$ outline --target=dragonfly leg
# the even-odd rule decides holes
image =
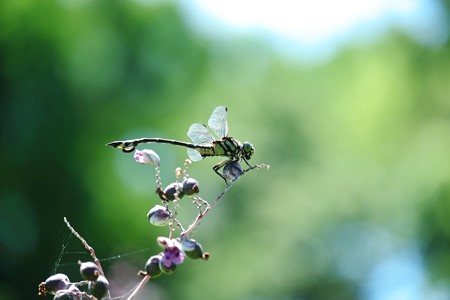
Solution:
[[[247,160],[243,157],[242,158],[247,165],[251,168],[254,166],[251,166]]]
[[[231,160],[225,160],[213,166],[213,169],[220,177],[224,179],[225,182],[228,186],[228,182],[227,180],[224,176],[222,172],[218,171],[222,168]]]

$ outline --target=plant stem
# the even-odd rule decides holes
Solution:
[[[84,238],[73,228],[69,222],[66,217],[64,217],[64,221],[66,224],[68,228],[81,242],[90,253],[97,266],[99,267],[100,274],[105,277],[104,272],[101,266],[101,264],[97,257],[96,257],[94,249],[90,246]],[[107,294],[107,298],[110,299],[110,294],[108,290]]]
[[[126,299],[128,300],[132,300],[136,294],[140,291],[151,278],[149,275],[146,275],[141,281],[138,285],[134,290],[131,295]]]

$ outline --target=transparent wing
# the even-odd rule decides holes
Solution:
[[[219,139],[224,137],[228,135],[227,114],[227,108],[224,106],[219,106],[213,111],[208,121],[209,126],[213,131]]]
[[[214,139],[209,132],[206,126],[202,124],[198,123],[193,123],[190,127],[187,134],[194,144],[205,144],[210,143],[214,141]]]
[[[193,161],[198,161],[203,159],[203,158],[199,152],[193,149],[189,148],[188,147],[187,151],[189,158]]]

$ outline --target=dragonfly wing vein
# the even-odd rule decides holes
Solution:
[[[203,158],[200,153],[196,150],[189,148],[188,147],[187,151],[189,158],[193,161],[198,161],[203,159]]]
[[[213,131],[217,136],[220,139],[228,135],[227,113],[227,108],[224,106],[218,106],[213,112],[210,117],[208,121],[208,125]]]
[[[187,134],[194,144],[205,144],[210,143],[214,141],[214,139],[210,133],[205,125],[199,123],[195,123],[191,125]]]

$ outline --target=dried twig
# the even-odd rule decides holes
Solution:
[[[86,249],[90,252],[91,256],[98,267],[99,269],[100,274],[103,276],[105,276],[104,272],[101,266],[101,264],[98,258],[96,257],[94,249],[90,246],[84,238],[73,228],[69,222],[66,217],[64,217],[64,221],[66,224],[68,228],[75,236],[75,237],[79,239]],[[107,295],[108,300],[110,298],[110,294],[108,290]]]

